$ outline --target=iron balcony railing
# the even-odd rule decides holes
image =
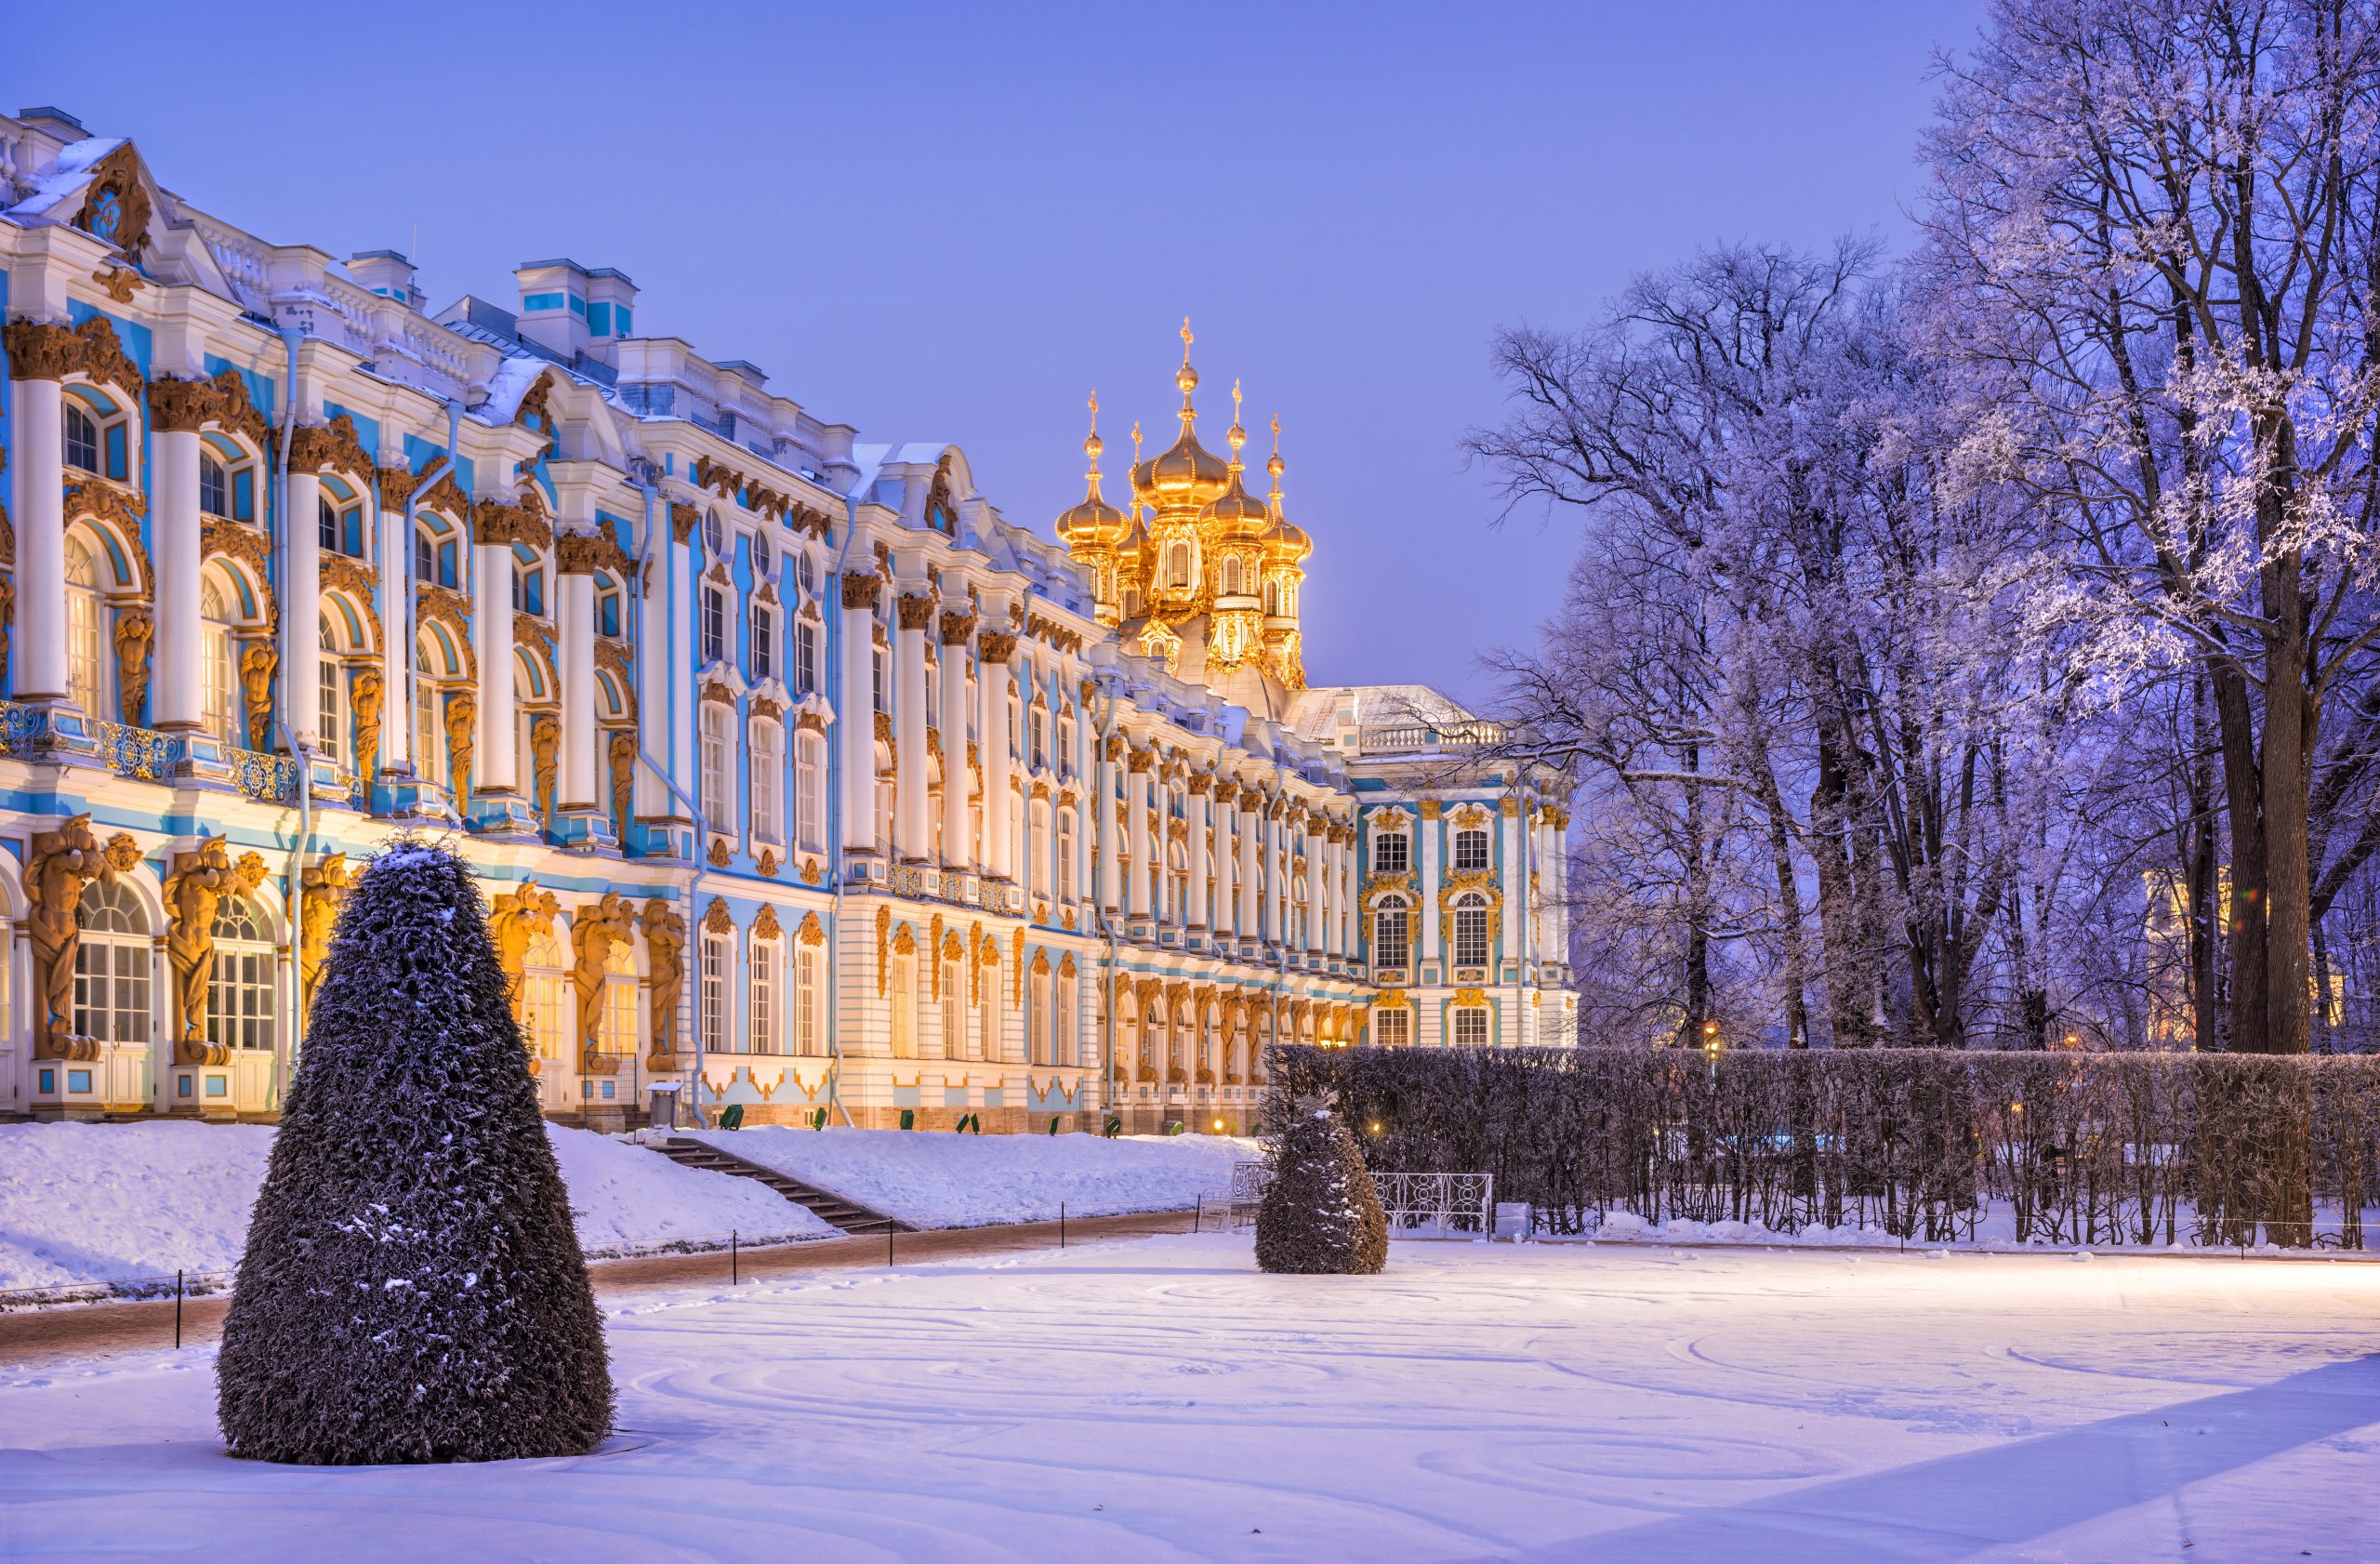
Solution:
[[[187,737],[88,718],[60,723],[55,709],[7,702],[0,704],[0,757],[32,761],[81,759],[133,780],[168,782],[180,779],[192,752]],[[295,800],[301,772],[295,759],[219,746],[219,762],[241,794],[263,802],[284,802]]]

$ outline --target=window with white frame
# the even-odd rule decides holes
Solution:
[[[815,732],[802,732],[796,735],[795,808],[799,844],[806,850],[822,851],[825,832],[826,795],[824,741]]]
[[[1374,916],[1372,961],[1378,967],[1403,969],[1410,962],[1409,906],[1402,897],[1387,896],[1381,901]]]
[[[749,948],[749,1051],[758,1054],[785,1054],[782,1031],[785,1020],[780,995],[781,946],[774,939],[754,939]]]
[[[1065,900],[1074,900],[1079,894],[1078,866],[1077,861],[1075,813],[1071,808],[1060,812],[1057,816],[1056,858],[1056,881],[1059,895]]]
[[[1491,1014],[1486,1007],[1463,1006],[1451,1011],[1453,1044],[1459,1047],[1487,1047],[1491,1040]]]
[[[341,529],[337,510],[327,496],[318,496],[317,523],[319,547],[324,554],[341,553]]]
[[[204,513],[219,517],[230,517],[231,493],[224,466],[212,456],[202,454],[200,461],[200,509]]]
[[[980,968],[981,987],[974,1050],[972,1056],[986,1062],[1005,1062],[1001,1021],[1002,1012],[998,1002],[1000,973],[997,965]]]
[[[1077,1067],[1083,1065],[1078,1034],[1079,977],[1062,974],[1058,982],[1055,1020],[1056,1054],[1054,1063],[1061,1066]]]
[[[63,456],[66,466],[96,473],[101,469],[99,426],[98,420],[77,401],[69,398],[63,405]]]
[[[99,567],[91,550],[81,537],[70,536],[65,541],[69,696],[88,718],[112,722],[118,714],[108,704],[112,640],[107,630],[107,612],[100,590]]]
[[[1028,1063],[1038,1066],[1047,1066],[1054,1063],[1051,1034],[1052,976],[1047,970],[1031,973],[1028,987]]]
[[[754,681],[764,681],[775,677],[775,609],[771,603],[755,602],[750,607],[750,667]]]
[[[888,985],[890,992],[891,1050],[895,1058],[916,1057],[918,1043],[917,959],[914,953],[894,952],[888,961]]]
[[[415,682],[413,740],[417,775],[427,783],[443,785],[447,771],[447,750],[442,718],[443,708],[437,685],[428,675],[417,675]]]
[[[1046,849],[1051,838],[1051,808],[1046,802],[1035,802],[1031,807],[1031,831],[1028,841],[1032,845],[1027,878],[1031,894],[1041,898],[1051,895],[1051,868]]]
[[[794,633],[793,656],[793,690],[796,695],[804,696],[814,693],[818,687],[818,626],[805,618],[797,621]]]
[[[822,948],[804,944],[798,946],[795,965],[796,987],[796,1036],[798,1052],[814,1057],[824,1054],[824,955]]]
[[[121,882],[93,882],[82,891],[76,914],[80,935],[74,964],[73,1028],[78,1035],[104,1041],[145,1044],[150,1037],[152,951],[149,916],[130,887]]]
[[[731,768],[734,746],[732,733],[733,710],[722,702],[706,701],[701,704],[700,735],[700,774],[701,802],[710,829],[718,832],[731,829],[734,818],[733,783]]]
[[[730,1041],[727,1002],[731,945],[727,935],[706,931],[700,942],[700,1024],[705,1052],[714,1054],[744,1051]]]
[[[725,591],[714,583],[705,583],[701,592],[700,629],[700,660],[707,666],[725,659],[727,653],[727,597]]]
[[[946,1059],[960,1059],[964,1058],[964,998],[962,963],[955,958],[945,958],[941,964],[942,1002],[941,1007],[941,1056]]]
[[[567,973],[556,967],[541,968],[531,964],[524,971],[522,981],[522,1015],[529,1049],[539,1059],[557,1060],[563,1057],[575,998]]]
[[[1485,829],[1474,828],[1457,831],[1454,836],[1453,867],[1457,871],[1480,871],[1490,868],[1489,833]]]
[[[1411,1039],[1411,1013],[1407,1007],[1376,1008],[1372,1013],[1372,1041],[1376,1046],[1401,1047],[1409,1045]]]
[[[889,708],[886,685],[886,661],[885,649],[880,645],[873,645],[870,652],[872,709],[876,713],[885,713]]]
[[[318,738],[322,755],[335,765],[344,763],[346,731],[343,671],[338,656],[338,645],[327,615],[324,617],[320,630],[320,657],[318,663]]]
[[[206,1035],[209,1043],[243,1050],[268,1051],[274,1047],[277,1009],[274,993],[275,956],[264,918],[253,903],[243,897],[228,896],[221,900],[213,926],[215,947],[209,985]]]
[[[598,1018],[598,1038],[602,1053],[620,1056],[635,1053],[639,1045],[640,986],[630,940],[615,941],[607,957]]]
[[[1487,899],[1476,892],[1466,894],[1458,899],[1454,910],[1454,964],[1460,967],[1486,966],[1490,959],[1490,917]]]
[[[782,750],[782,730],[774,722],[764,718],[753,723],[750,734],[750,804],[752,835],[760,842],[775,843],[783,841],[783,815],[782,798],[785,770]]]
[[[1411,837],[1403,830],[1379,832],[1373,836],[1373,871],[1377,874],[1408,872],[1410,868]]]

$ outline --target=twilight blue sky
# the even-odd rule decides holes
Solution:
[[[1461,469],[1459,434],[1501,411],[1486,345],[1499,324],[1578,325],[1629,277],[1720,238],[1818,244],[1849,229],[1905,240],[1930,51],[1972,36],[1978,0],[1720,0],[1467,6],[644,5],[327,7],[255,0],[201,29],[191,7],[118,0],[98,38],[82,8],[28,7],[0,64],[6,107],[56,103],[99,134],[130,134],[168,188],[274,242],[411,250],[435,309],[467,290],[509,303],[514,264],[556,254],[624,270],[640,285],[639,326],[768,370],[771,390],[874,440],[955,439],[1006,516],[1039,528],[1079,496],[1085,393],[1099,389],[1111,474],[1128,458],[1130,423],[1170,440],[1180,317],[1194,318],[1204,437],[1220,452],[1234,377],[1246,381],[1251,431],[1281,413],[1289,513],[1316,538],[1305,604],[1308,674],[1316,683],[1420,681],[1481,697],[1480,649],[1524,640],[1556,599],[1573,546],[1567,523],[1519,515],[1501,527],[1487,475]]]

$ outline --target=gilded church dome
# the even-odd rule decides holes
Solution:
[[[1094,392],[1090,401],[1093,425],[1082,446],[1089,462],[1086,498],[1058,516],[1055,525],[1058,538],[1067,548],[1114,549],[1125,543],[1132,531],[1132,522],[1117,508],[1104,499],[1098,459],[1104,446],[1096,430],[1097,398]]]
[[[1182,396],[1180,436],[1171,446],[1146,461],[1135,465],[1130,475],[1136,498],[1162,510],[1200,509],[1221,497],[1230,483],[1229,463],[1202,447],[1196,435],[1196,413],[1193,397],[1199,377],[1189,362],[1189,345],[1194,339],[1185,320],[1183,328],[1184,360],[1175,378]]]
[[[1282,507],[1280,480],[1287,465],[1279,451],[1279,421],[1277,416],[1271,422],[1275,446],[1266,467],[1273,482],[1269,497],[1273,524],[1263,537],[1268,558],[1276,563],[1300,564],[1312,554],[1313,547],[1309,535],[1287,519]]]
[[[1243,467],[1239,455],[1247,436],[1238,418],[1240,391],[1236,383],[1234,388],[1235,419],[1226,436],[1233,454],[1227,465],[1227,481],[1223,492],[1205,507],[1198,517],[1203,527],[1211,527],[1218,538],[1254,538],[1263,536],[1273,520],[1273,512],[1266,503],[1247,493],[1242,480]]]

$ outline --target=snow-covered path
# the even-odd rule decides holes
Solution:
[[[0,1382],[0,1557],[189,1556],[252,1559],[1150,1559],[2205,1560],[2380,1558],[2380,1266],[2210,1259],[2007,1257],[1400,1244],[1381,1279],[1263,1278],[1243,1238],[1182,1238],[633,1301],[611,1321],[625,1434],[595,1458],[471,1468],[284,1470],[228,1461],[212,1437],[210,1358],[153,1356]]]

